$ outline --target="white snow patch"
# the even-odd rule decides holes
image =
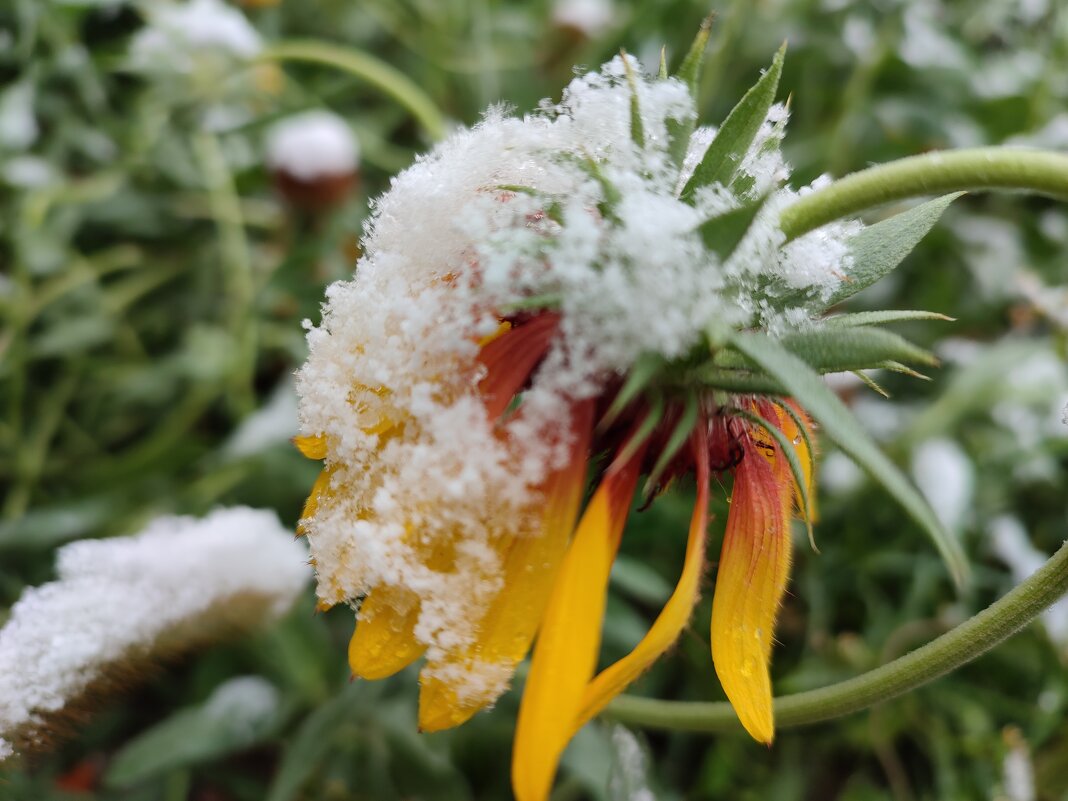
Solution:
[[[595,37],[606,31],[612,24],[618,14],[611,0],[555,0],[552,8],[551,19],[556,26],[573,28],[589,37]]]
[[[356,171],[359,163],[358,145],[352,130],[342,118],[326,110],[313,110],[286,118],[274,124],[268,132],[266,148],[268,166],[272,169],[285,172],[299,179],[308,181],[323,177],[348,175]]]
[[[202,519],[171,517],[157,519],[137,536],[73,542],[59,550],[56,581],[25,591],[0,632],[0,753],[12,753],[10,736],[38,728],[96,681],[107,678],[109,666],[177,648],[232,626],[247,627],[282,614],[289,608],[309,578],[305,549],[271,512],[244,508],[221,509]]]
[[[223,450],[229,457],[240,457],[255,454],[273,446],[289,440],[298,433],[298,401],[293,382],[287,379],[279,384],[268,399],[264,406],[242,421],[223,446]]]
[[[966,524],[973,501],[975,486],[975,471],[973,463],[957,442],[946,438],[936,438],[921,443],[912,454],[912,475],[917,485],[928,500],[937,517],[948,530],[959,533]]]

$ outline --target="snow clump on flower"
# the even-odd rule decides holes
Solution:
[[[57,580],[26,591],[12,609],[9,620],[0,631],[0,760],[12,755],[15,745],[31,745],[46,731],[49,721],[100,681],[108,682],[110,669],[186,648],[234,628],[244,629],[287,612],[309,578],[306,551],[270,512],[243,508],[222,509],[201,520],[177,517],[159,518],[138,536],[74,542],[58,551]]]
[[[377,586],[397,587],[420,604],[415,636],[426,646],[429,665],[467,644],[501,581],[499,540],[534,533],[539,484],[568,458],[570,408],[577,401],[598,396],[646,354],[677,361],[691,354],[712,330],[760,325],[777,334],[807,323],[851,268],[846,240],[861,224],[836,223],[786,244],[777,214],[799,194],[784,186],[790,172],[778,149],[789,113],[774,105],[731,184],[702,186],[686,201],[680,192],[716,133],[699,128],[681,171],[670,150],[670,131],[696,120],[695,102],[683,81],[646,79],[634,59],[619,56],[600,70],[574,79],[557,105],[544,100],[536,112],[520,118],[494,107],[475,128],[458,132],[393,180],[390,190],[375,201],[354,279],[330,286],[320,326],[309,328],[310,358],[298,375],[302,433],[324,443],[325,471],[302,528],[308,535],[324,603],[356,602]],[[558,316],[558,335],[523,395],[521,408],[502,422],[488,420],[477,388],[486,371],[477,360],[480,347],[510,315],[543,308]],[[761,199],[764,206],[731,256],[723,260],[705,244],[698,229],[704,221]],[[472,694],[501,679],[488,669],[471,671]],[[632,136],[632,97],[636,94],[643,137]]]
[[[355,172],[359,162],[359,153],[357,143],[352,131],[344,120],[332,113],[324,110],[313,110],[286,118],[274,124],[268,133],[266,148],[268,165],[271,169],[285,172],[300,180],[309,181],[322,177],[345,175]]]

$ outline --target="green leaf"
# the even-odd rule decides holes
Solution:
[[[823,328],[791,334],[781,340],[783,346],[819,372],[838,372],[873,368],[889,361],[898,362],[911,362],[934,366],[938,363],[933,354],[909,342],[895,333],[879,328]]]
[[[638,601],[651,607],[661,607],[672,594],[673,586],[655,570],[643,561],[626,555],[619,555],[613,564],[611,572],[611,581],[614,587]]]
[[[712,16],[708,15],[703,22],[676,76],[680,80],[687,84],[695,104],[698,96],[698,83],[712,23]],[[696,108],[694,116],[683,121],[667,119],[668,151],[673,163],[681,170],[697,120]],[[663,50],[661,56],[661,75],[666,78],[666,63]]]
[[[603,432],[611,425],[633,400],[637,398],[650,384],[663,368],[665,364],[663,358],[655,354],[646,354],[638,358],[629,372],[625,381],[602,418],[597,425],[597,432]]]
[[[843,403],[807,364],[773,339],[757,333],[738,333],[733,338],[732,345],[762,368],[786,388],[794,399],[821,425],[827,436],[886,489],[927,533],[935,544],[958,586],[965,584],[969,573],[966,559],[957,540],[944,529],[923,497],[879,448]]]
[[[892,322],[925,320],[944,321],[952,322],[956,319],[940,313],[920,310],[879,310],[845,314],[841,314],[825,318],[821,322],[824,327],[854,327],[883,324]]]
[[[785,42],[777,53],[770,67],[730,113],[717,133],[680,195],[685,202],[691,200],[697,188],[718,182],[726,186],[737,170],[762,125],[775,98],[782,69],[786,48]]]
[[[646,480],[643,490],[643,498],[646,502],[655,491],[664,472],[690,436],[697,422],[700,403],[696,393],[690,393],[687,397],[683,413],[675,427],[665,446],[661,450],[656,462]]]
[[[927,202],[866,228],[850,240],[850,248],[854,263],[853,268],[828,302],[828,306],[838,303],[873,284],[896,268],[926,235],[940,218],[950,203],[965,193],[959,192],[946,195]]]
[[[696,99],[701,71],[714,16],[710,14],[703,19],[698,31],[676,75],[677,78],[686,83],[692,94]]]
[[[288,716],[288,709],[281,703],[277,689],[264,679],[253,675],[230,680],[222,685],[201,705],[181,710],[128,743],[113,760],[105,778],[106,784],[111,787],[126,787],[177,768],[201,763],[244,750],[274,736],[280,729]]]
[[[645,137],[641,113],[637,82],[631,63],[625,51],[621,52],[626,77],[630,91],[630,114],[631,136],[634,143],[638,148],[645,149]]]
[[[706,247],[717,254],[721,260],[726,260],[734,251],[750,228],[752,223],[763,207],[766,198],[762,198],[756,202],[738,208],[702,223],[698,230]]]
[[[659,64],[657,78],[661,80],[665,80],[669,77],[666,53],[666,46],[662,46],[660,51]]]

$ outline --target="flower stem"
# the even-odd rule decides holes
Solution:
[[[782,211],[780,224],[789,241],[825,224],[878,205],[917,196],[949,193],[954,191],[988,189],[1017,190],[1068,199],[1068,155],[1053,152],[1002,147],[988,147],[931,153],[901,159],[854,173],[803,197]]]
[[[319,41],[302,40],[277,43],[260,55],[263,60],[292,61],[322,64],[347,72],[378,88],[408,110],[433,140],[443,139],[447,129],[447,123],[442,113],[432,99],[416,82],[389,64],[359,50]]]
[[[1067,541],[1045,565],[1002,598],[975,616],[924,646],[900,658],[852,679],[828,687],[777,698],[774,704],[776,727],[781,728],[805,725],[846,715],[897,697],[944,675],[978,657],[1016,633],[1068,591],[1068,545]],[[622,723],[660,729],[708,732],[742,731],[733,709],[727,703],[677,702],[621,696],[608,707],[604,715]]]

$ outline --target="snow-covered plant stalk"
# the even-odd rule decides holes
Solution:
[[[520,119],[492,109],[475,129],[458,132],[400,176],[375,204],[355,278],[329,288],[322,324],[309,330],[310,358],[299,374],[304,454],[325,462],[300,524],[311,545],[322,605],[351,604],[358,617],[348,656],[356,677],[386,677],[421,658],[420,727],[427,732],[458,725],[498,699],[537,636],[516,730],[512,782],[519,801],[547,799],[561,753],[572,735],[676,641],[696,603],[705,561],[709,498],[714,476],[733,476],[731,504],[718,565],[711,625],[712,660],[735,714],[753,738],[771,743],[775,724],[769,666],[776,614],[790,574],[790,519],[795,514],[813,531],[815,427],[872,475],[931,538],[957,582],[967,581],[966,558],[924,500],[821,378],[821,374],[879,368],[909,373],[935,359],[881,325],[898,320],[946,320],[932,311],[885,311],[827,316],[827,310],[897,268],[959,192],[984,183],[962,165],[925,185],[940,163],[888,176],[895,188],[879,193],[883,180],[792,189],[780,148],[789,110],[775,102],[785,48],[717,130],[697,125],[694,96],[708,29],[704,28],[675,76],[649,76],[626,54],[571,83],[561,101]],[[635,495],[649,503],[674,480],[694,476],[698,492],[677,587],[644,639],[622,660],[596,673],[608,577]],[[848,216],[916,189],[947,193],[869,227]]]
[[[25,592],[0,632],[0,762],[16,753],[36,750],[79,717],[93,698],[137,680],[144,671],[164,659],[217,639],[248,631],[287,612],[309,579],[305,551],[271,512],[241,508],[218,510],[204,519],[160,518],[135,537],[79,541],[63,547],[58,554],[57,580]]]

